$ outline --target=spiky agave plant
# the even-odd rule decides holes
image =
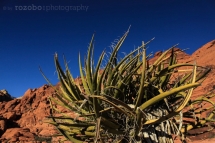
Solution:
[[[209,98],[201,98],[191,101],[191,97],[193,89],[200,85],[203,80],[206,76],[210,69],[198,66],[196,64],[184,63],[177,63],[176,56],[178,51],[174,51],[174,46],[164,52],[155,62],[150,64],[149,59],[150,55],[146,56],[146,45],[151,42],[142,43],[142,45],[119,60],[117,54],[129,31],[129,29],[118,41],[108,59],[108,61],[104,68],[100,69],[105,55],[105,51],[103,51],[96,66],[94,66],[93,56],[93,48],[94,34],[89,45],[87,56],[84,62],[84,69],[82,66],[81,58],[79,54],[79,65],[82,84],[76,83],[70,71],[64,57],[66,71],[64,72],[59,63],[57,53],[54,58],[58,75],[61,85],[61,90],[56,92],[56,98],[50,97],[51,108],[59,113],[60,111],[52,105],[57,104],[77,114],[74,118],[62,112],[60,116],[54,116],[52,112],[49,118],[53,121],[48,122],[57,127],[60,133],[66,137],[66,139],[75,143],[88,142],[148,142],[146,143],[155,142],[163,143],[174,142],[172,135],[180,136],[182,141],[184,141],[184,135],[188,130],[204,125],[213,118],[213,113],[206,119],[195,119],[194,116],[200,112],[196,104],[203,101],[211,102]],[[195,123],[187,122],[184,125],[183,118],[183,114],[187,117],[194,119]],[[212,107],[209,108],[201,112],[209,111]],[[184,114],[182,109],[186,110]],[[43,76],[45,77],[42,71]]]

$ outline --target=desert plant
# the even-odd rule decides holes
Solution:
[[[43,142],[50,143],[52,142],[52,137],[46,137],[36,136],[34,137],[35,141]]]
[[[155,62],[150,63],[150,55],[146,56],[146,47],[151,41],[144,43],[121,59],[116,56],[129,31],[129,29],[118,41],[115,45],[113,51],[108,57],[108,61],[105,66],[101,69],[106,52],[103,51],[95,67],[93,57],[93,48],[94,34],[92,37],[88,50],[87,57],[84,61],[84,68],[82,65],[81,57],[79,53],[79,65],[82,84],[76,83],[69,69],[66,59],[64,56],[65,72],[60,65],[58,59],[57,53],[54,58],[56,68],[61,85],[61,91],[56,90],[56,98],[50,97],[50,103],[53,111],[57,111],[62,116],[56,116],[51,112],[49,124],[55,125],[59,132],[69,140],[75,143],[88,142],[152,142],[169,143],[174,142],[173,135],[179,136],[184,143],[184,137],[189,129],[203,126],[208,122],[212,121],[213,115],[212,111],[208,118],[201,119],[194,116],[200,112],[207,112],[211,110],[213,106],[207,109],[201,110],[198,106],[199,103],[205,101],[213,104],[210,99],[212,95],[204,96],[204,95],[195,100],[191,100],[193,89],[200,85],[210,70],[195,64],[185,63],[177,63],[176,55],[179,51],[175,50],[176,45],[165,51]],[[65,113],[61,113],[53,104],[59,105],[76,114],[74,118]],[[194,125],[190,119],[184,124],[184,117],[194,119]],[[48,80],[41,71],[46,80],[51,84]]]

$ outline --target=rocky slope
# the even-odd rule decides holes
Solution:
[[[34,140],[34,136],[37,135],[48,136],[54,132],[53,127],[51,127],[47,124],[43,123],[44,118],[49,115],[50,106],[47,97],[52,95],[53,93],[54,95],[54,90],[50,87],[47,85],[45,85],[37,89],[28,89],[25,93],[21,99],[16,99],[6,102],[1,102],[0,105],[0,131],[1,141],[8,141],[12,142],[19,141],[30,141]]]
[[[0,91],[0,142],[33,142],[31,141],[40,142],[44,141],[49,142],[55,142],[49,137],[58,132],[53,128],[55,127],[43,122],[46,118],[45,117],[49,115],[50,111],[50,106],[47,97],[54,95],[54,89],[47,85],[45,85],[37,89],[28,89],[22,97],[18,99],[13,99],[9,96],[5,90]],[[207,66],[211,67],[212,69],[211,73],[209,74],[207,79],[203,82],[201,87],[197,88],[194,92],[193,98],[196,98],[198,95],[206,93],[211,90],[215,88],[215,78],[213,78],[215,75],[215,39],[200,48],[191,55],[189,55],[179,49],[175,48],[178,52],[178,58],[179,62],[192,62],[196,61],[198,65]],[[151,62],[155,60],[162,52],[157,52],[151,60]],[[192,138],[192,140],[199,139],[205,139],[205,136],[199,136],[196,138]],[[59,88],[59,84],[55,87]]]

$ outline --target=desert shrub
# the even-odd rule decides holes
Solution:
[[[40,136],[36,136],[34,137],[35,141],[46,142],[47,143],[51,143],[52,141],[52,137],[44,137]]]
[[[199,86],[209,72],[209,68],[199,66],[195,63],[177,63],[177,53],[174,49],[176,45],[165,51],[152,63],[149,61],[150,55],[146,55],[146,47],[151,41],[144,43],[140,46],[120,59],[117,57],[118,52],[128,33],[128,30],[115,44],[113,51],[108,57],[108,61],[103,68],[101,68],[106,52],[103,51],[98,61],[97,65],[94,65],[93,57],[93,48],[94,34],[89,45],[87,57],[84,61],[84,68],[79,54],[79,65],[81,80],[81,84],[76,82],[71,73],[64,56],[65,69],[65,73],[59,62],[57,53],[54,58],[56,68],[61,85],[61,90],[56,92],[56,98],[50,97],[50,103],[53,111],[57,111],[62,116],[54,116],[51,111],[49,124],[55,125],[59,132],[69,140],[76,143],[87,142],[148,142],[160,142],[158,143],[174,142],[174,136],[178,136],[184,142],[188,131],[205,125],[212,120],[214,115],[211,111],[207,118],[201,118],[197,115],[208,111],[214,107],[203,109],[198,105],[203,102],[208,102],[212,104],[212,95],[209,94],[201,96],[195,100],[191,100],[193,89]],[[57,104],[72,112],[75,112],[77,116],[73,117],[59,111],[53,104]]]

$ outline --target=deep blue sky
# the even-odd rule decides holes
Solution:
[[[69,0],[65,1],[43,0],[44,1],[36,0],[21,0],[17,1],[13,0],[1,0],[0,5],[0,89],[7,89],[11,95],[17,97],[23,95],[28,88],[37,88],[47,83],[46,82],[37,68],[41,66],[43,71],[54,85],[58,82],[53,60],[54,53],[57,52],[61,61],[63,52],[67,58],[69,65],[74,77],[79,76],[78,63],[78,53],[80,52],[83,58],[86,53],[92,34],[96,31],[95,40],[95,58],[97,59],[99,55],[104,48],[110,51],[111,42],[123,35],[131,24],[130,32],[123,46],[121,51],[129,52],[135,47],[141,45],[141,41],[147,41],[154,37],[156,39],[148,46],[148,52],[155,52],[159,50],[165,50],[179,42],[179,47],[183,49],[190,48],[187,52],[191,54],[205,43],[215,39],[215,0],[127,0],[84,0]],[[26,10],[20,10],[26,6],[42,6],[47,7],[50,6],[88,6],[88,9],[78,11],[72,10],[68,12],[64,10]]]

